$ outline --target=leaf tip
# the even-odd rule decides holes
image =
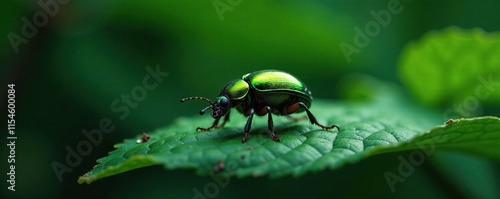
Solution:
[[[77,180],[79,184],[83,184],[84,183],[88,184],[92,183],[95,179],[95,178],[91,176],[90,172],[88,172],[78,178],[78,180]]]

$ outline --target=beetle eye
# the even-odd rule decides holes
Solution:
[[[229,100],[225,97],[221,97],[220,102],[219,100],[219,105],[223,108],[227,108],[229,104]]]

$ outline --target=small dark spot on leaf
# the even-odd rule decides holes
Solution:
[[[142,137],[136,141],[138,144],[146,142],[148,142],[150,139],[151,138],[150,135],[144,132],[143,131]]]
[[[214,165],[213,170],[214,173],[218,173],[222,171],[224,171],[225,168],[224,163],[222,160],[218,160],[218,162]]]
[[[245,159],[246,158],[245,154],[241,154],[240,157],[241,159]]]
[[[449,119],[444,123],[447,125],[452,123],[455,121],[453,119]]]
[[[248,146],[247,148],[248,150],[252,150],[252,146]]]

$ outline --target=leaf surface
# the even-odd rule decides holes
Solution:
[[[353,103],[345,103],[315,99],[312,110],[319,122],[326,125],[337,124],[341,127],[340,133],[336,130],[326,131],[312,125],[306,120],[295,122],[285,117],[274,116],[275,129],[282,142],[276,142],[269,138],[267,130],[267,117],[255,117],[248,143],[241,143],[242,133],[246,118],[234,112],[230,122],[223,128],[205,132],[195,132],[196,126],[209,126],[213,120],[209,117],[180,118],[170,125],[150,133],[151,139],[143,143],[136,143],[139,138],[126,140],[107,156],[98,160],[99,164],[77,181],[81,183],[90,183],[96,180],[134,169],[154,165],[162,165],[169,170],[184,168],[195,169],[198,174],[206,175],[217,170],[222,163],[226,173],[240,177],[255,176],[263,176],[278,177],[286,175],[298,176],[308,172],[323,170],[327,168],[334,169],[376,154],[421,148],[422,143],[432,142],[434,150],[444,149],[465,151],[488,157],[499,159],[500,154],[494,147],[500,143],[500,119],[493,117],[488,117],[458,120],[448,125],[440,125],[431,129],[432,127],[443,123],[436,117],[423,109],[416,109],[406,104],[385,100],[377,100],[373,102]],[[429,116],[412,118],[412,115],[426,115]],[[415,114],[415,109],[421,112]]]

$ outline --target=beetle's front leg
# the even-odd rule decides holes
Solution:
[[[251,126],[252,121],[254,113],[254,109],[252,108],[251,107],[247,122],[245,126],[244,133],[244,135],[242,139],[242,143],[245,143],[248,139],[249,133]]]
[[[338,131],[340,131],[340,129],[338,125],[326,126],[323,125],[317,122],[316,118],[314,116],[303,102],[302,102],[295,103],[302,107],[306,112],[309,119],[312,124],[315,124],[319,126],[323,129],[325,130],[329,130],[335,128],[337,128]]]
[[[220,119],[221,118],[216,119],[212,125],[213,126],[211,126],[207,128],[199,127],[195,130],[200,131],[208,131],[213,128],[218,129],[218,128],[222,128],[225,124],[225,123],[229,121],[229,116],[230,112],[229,112],[225,115],[223,123],[219,125],[218,124],[218,123]]]
[[[217,128],[215,129],[222,128],[226,123],[227,121],[228,123],[229,119],[230,111],[228,111],[224,118],[223,123],[219,125],[213,126],[213,128]]]
[[[209,128],[197,127],[196,131],[208,131],[213,128],[217,128],[217,125],[220,119],[219,117],[218,119],[217,119],[213,122],[212,126],[208,127]]]
[[[279,142],[281,140],[280,137],[276,136],[274,132],[274,126],[272,118],[271,108],[268,106],[266,106],[267,111],[268,115],[268,127],[269,133],[273,140]]]

